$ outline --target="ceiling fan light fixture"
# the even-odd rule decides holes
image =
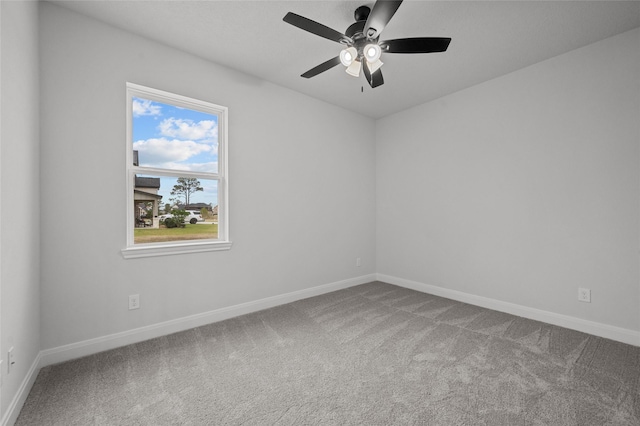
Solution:
[[[357,60],[355,60],[347,67],[346,72],[348,74],[355,77],[359,77],[360,73],[361,66],[361,62]]]
[[[366,64],[371,74],[372,74],[378,70],[383,64],[383,62],[378,59],[374,62],[371,62],[367,61]]]
[[[379,60],[381,55],[382,51],[379,45],[371,43],[372,44],[367,44],[363,50],[364,55],[366,60],[370,63],[374,63]]]
[[[357,50],[353,46],[342,50],[340,53],[340,61],[344,66],[349,67],[357,58]]]
[[[339,54],[302,74],[302,78],[310,78],[329,70],[341,63],[346,67],[346,72],[352,76],[359,77],[362,69],[367,78],[367,82],[373,89],[385,83],[380,69],[383,64],[380,60],[382,52],[410,54],[442,52],[446,51],[451,41],[449,37],[417,37],[386,40],[380,41],[379,37],[404,0],[375,0],[373,7],[363,6],[359,7],[354,14],[355,22],[348,27],[344,34],[311,19],[289,12],[284,16],[283,21],[307,32],[341,44],[341,50]]]

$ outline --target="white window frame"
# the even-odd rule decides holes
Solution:
[[[214,251],[229,250],[232,244],[229,238],[228,191],[228,165],[227,146],[228,108],[211,103],[127,82],[126,87],[126,97],[127,101],[126,112],[126,170],[127,174],[126,221],[127,230],[126,234],[127,242],[126,247],[121,250],[123,257],[127,259],[145,257]],[[135,166],[133,155],[133,106],[133,97],[141,98],[212,114],[218,116],[218,173],[206,173],[182,171]],[[139,244],[134,244],[134,187],[136,174],[183,177],[193,177],[216,180],[218,184],[218,238],[207,240],[192,240]]]

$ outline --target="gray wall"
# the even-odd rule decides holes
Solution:
[[[639,225],[640,57],[640,30],[636,29],[378,121],[377,133],[377,272],[398,278],[636,331],[640,329]],[[591,288],[592,304],[577,302],[578,287]]]
[[[347,279],[375,272],[375,162],[374,121],[114,28],[50,4],[41,4],[41,65],[42,205],[46,207],[42,216],[42,350],[252,301]],[[127,81],[224,105],[229,108],[230,231],[233,244],[231,251],[124,260],[119,250],[125,246],[126,207],[125,202],[125,85]],[[128,294],[140,293],[141,309],[128,312]],[[363,258],[363,267],[356,267],[355,257]]]
[[[0,222],[1,244],[0,281],[1,307],[0,353],[4,361],[1,371],[3,384],[2,391],[1,412],[4,416],[37,357],[40,349],[40,288],[39,261],[40,225],[39,144],[38,23],[37,2],[11,2],[1,1],[0,6],[1,71],[0,142],[0,165],[1,197]],[[6,353],[13,345],[16,363],[8,376]]]

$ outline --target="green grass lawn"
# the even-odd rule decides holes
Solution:
[[[184,228],[166,228],[162,225],[159,229],[145,228],[138,228],[134,229],[134,240],[135,244],[146,243],[205,239],[216,239],[218,236],[218,224],[186,224]]]

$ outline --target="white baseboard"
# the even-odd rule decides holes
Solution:
[[[551,324],[632,345],[640,346],[640,332],[632,330],[591,321],[546,311],[462,292],[413,281],[383,274],[376,274],[377,280],[391,284],[438,296],[518,316]]]
[[[41,356],[41,351],[36,357],[28,371],[18,390],[15,395],[0,422],[0,426],[10,426],[14,425],[34,383],[38,375]]]
[[[373,281],[377,278],[375,274],[371,274],[362,276],[267,298],[189,316],[122,332],[78,342],[41,351],[40,362],[40,367],[55,364],[123,346],[182,331],[231,318],[315,296]]]

